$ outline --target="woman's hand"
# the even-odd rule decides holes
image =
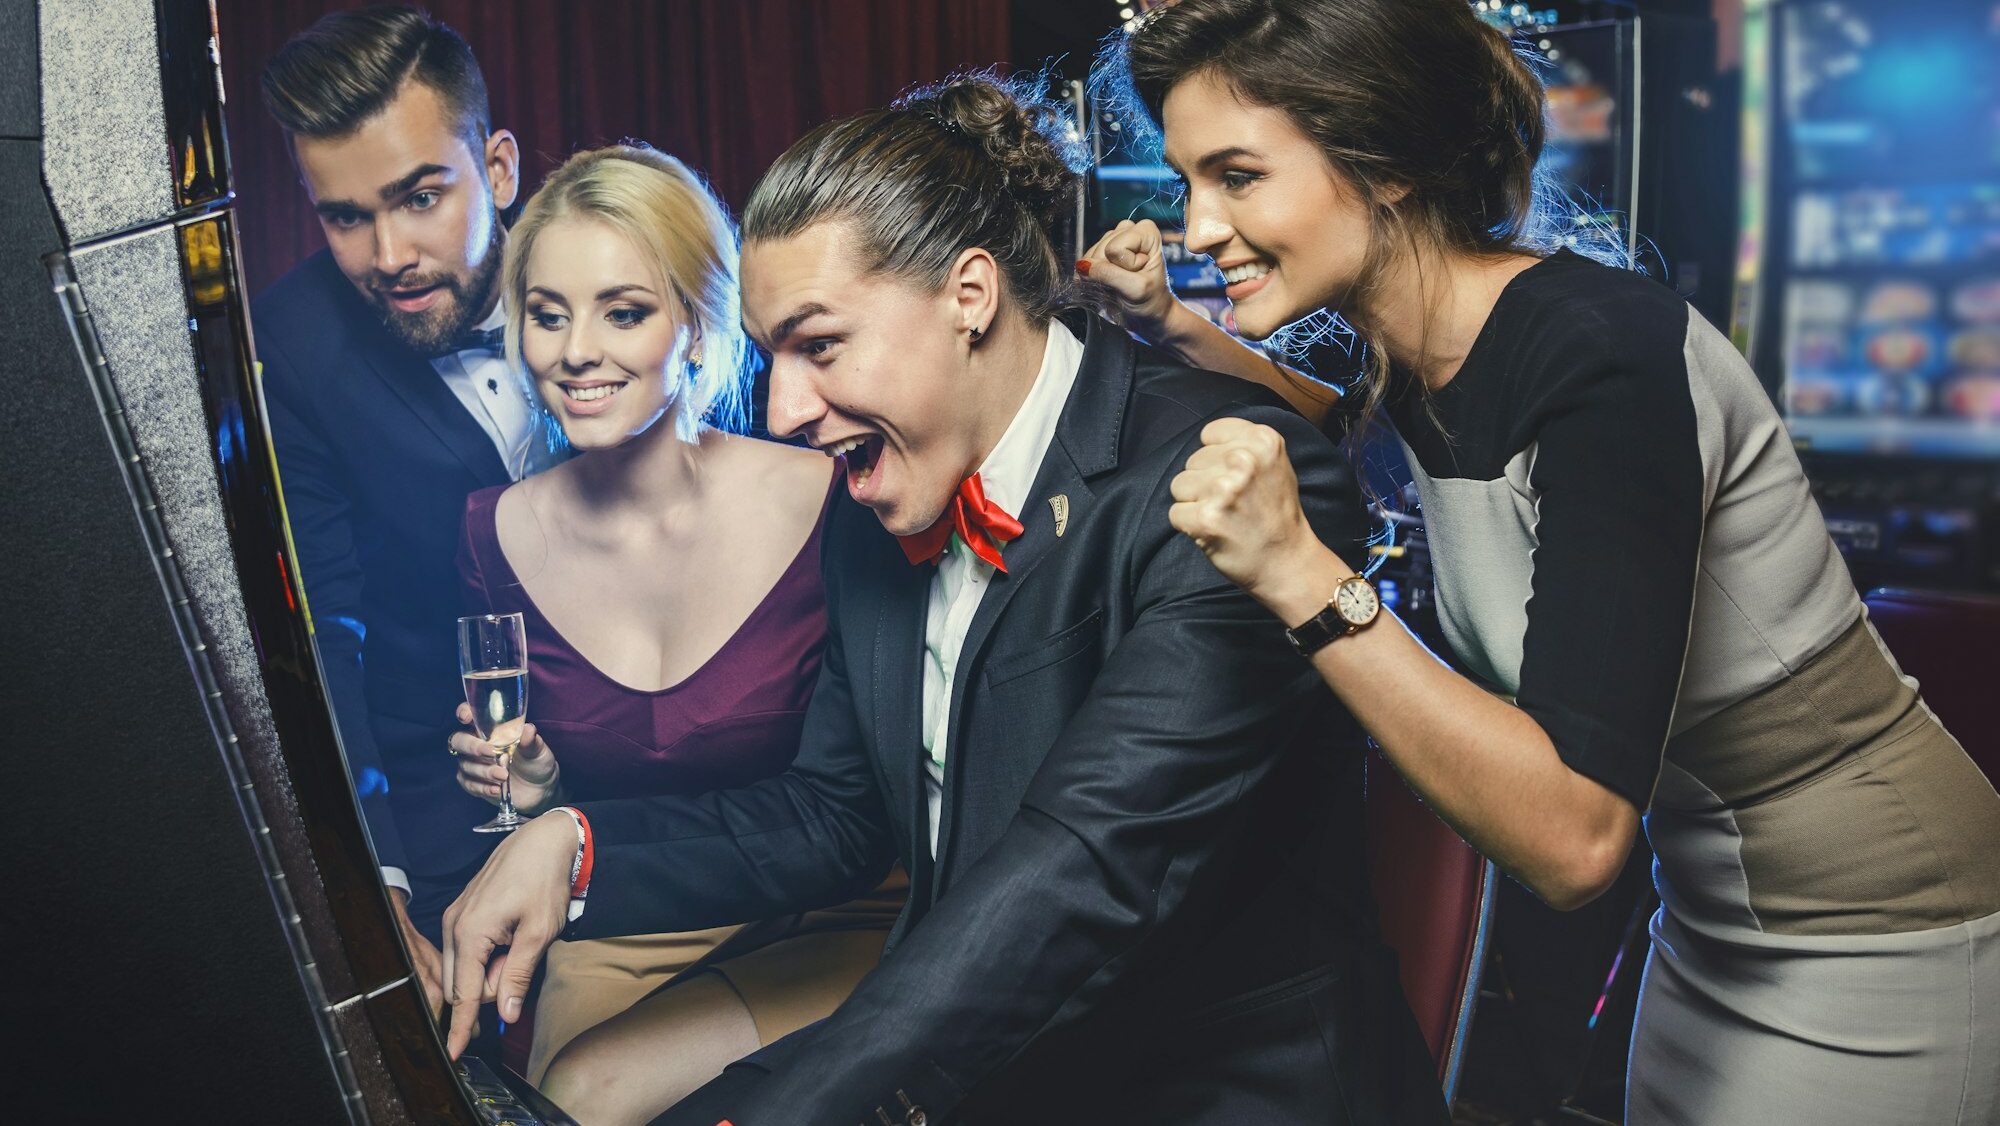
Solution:
[[[1322,426],[1339,394],[1319,381],[1282,364],[1263,351],[1249,346],[1173,295],[1168,285],[1161,232],[1155,222],[1125,220],[1100,239],[1076,265],[1089,287],[1108,296],[1103,312],[1145,342],[1167,351],[1187,365],[1229,375],[1266,387],[1278,394],[1316,426]]]
[[[523,724],[520,741],[513,753],[510,767],[502,767],[497,748],[468,731],[457,732],[450,737],[450,746],[458,758],[457,782],[464,790],[497,806],[501,799],[501,783],[511,769],[512,801],[522,817],[532,817],[550,806],[559,793],[559,768],[556,757],[532,723]],[[470,706],[460,703],[456,713],[457,722],[470,727],[473,718]]]
[[[1179,314],[1196,315],[1183,307],[1168,286],[1164,259],[1162,233],[1152,220],[1133,221],[1128,218],[1102,237],[1077,263],[1078,272],[1114,299],[1106,311],[1123,327],[1150,343],[1164,346]]]
[[[1292,625],[1301,605],[1322,606],[1331,589],[1321,573],[1345,567],[1316,537],[1300,506],[1298,482],[1281,435],[1272,428],[1237,418],[1220,418],[1208,424],[1201,433],[1203,443],[1170,485],[1174,502],[1169,511],[1171,525],[1194,540],[1220,572]]]

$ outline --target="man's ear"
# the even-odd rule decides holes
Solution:
[[[975,340],[989,331],[997,316],[1003,278],[997,262],[989,251],[982,247],[974,246],[962,251],[947,274],[946,289],[955,306],[959,318],[958,331],[970,333]]]
[[[499,129],[490,134],[485,142],[484,165],[493,196],[495,211],[504,211],[514,203],[520,190],[518,142],[509,130]]]

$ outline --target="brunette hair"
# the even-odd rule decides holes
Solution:
[[[1071,269],[1061,250],[1071,229],[1082,184],[1083,149],[1060,106],[1045,99],[1039,80],[1010,80],[975,72],[906,93],[889,106],[817,127],[782,154],[755,187],[743,217],[746,242],[789,238],[822,221],[850,222],[865,267],[929,287],[940,286],[959,253],[975,245],[990,252],[1002,270],[1008,294],[1032,323],[1040,324],[1072,297]]]
[[[1607,239],[1597,246],[1570,233],[1564,196],[1538,166],[1546,135],[1544,89],[1527,56],[1500,30],[1476,17],[1466,0],[1183,0],[1148,13],[1130,33],[1114,33],[1101,52],[1093,82],[1101,98],[1125,105],[1134,125],[1157,140],[1163,102],[1171,88],[1195,75],[1216,75],[1248,102],[1282,111],[1319,148],[1332,168],[1358,193],[1370,217],[1370,240],[1353,293],[1368,293],[1395,254],[1407,250],[1485,257],[1517,252],[1545,255],[1564,245],[1629,266],[1631,261]],[[1388,359],[1382,347],[1370,346],[1363,374],[1363,404],[1351,417],[1369,418],[1386,393]],[[1372,326],[1347,309],[1338,310],[1365,345],[1372,343]]]
[[[416,81],[436,92],[457,123],[457,129],[478,157],[491,130],[488,94],[482,72],[469,46],[456,32],[420,9],[398,5],[380,5],[327,14],[282,45],[262,74],[261,90],[266,107],[290,137],[332,138],[350,134],[394,99],[407,81]]]

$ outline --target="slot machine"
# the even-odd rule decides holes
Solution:
[[[131,1120],[320,1123],[566,1123],[532,1092],[448,1061],[396,934],[325,701],[268,438],[243,292],[212,8],[176,0],[3,0],[0,10],[0,282],[14,318],[6,365],[4,511],[8,537],[0,579],[5,705],[19,790],[7,825],[18,872],[3,933],[10,962],[7,1117],[23,1121]]]
[[[1917,6],[1823,0],[1784,0],[1751,6],[1746,27],[1746,66],[1756,144],[1748,147],[1742,289],[1736,336],[1763,378],[1777,391],[1831,531],[1862,590],[1886,584],[1965,590],[2000,590],[2000,63],[2000,5],[1987,0],[1940,0]]]
[[[1487,0],[1485,16],[1534,49],[1549,103],[1549,132],[1543,163],[1567,193],[1579,227],[1601,228],[1643,271],[1670,286],[1714,324],[1726,326],[1730,308],[1733,238],[1726,216],[1735,190],[1736,134],[1731,79],[1717,71],[1715,21],[1668,5],[1587,4],[1540,8]]]

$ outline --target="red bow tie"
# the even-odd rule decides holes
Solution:
[[[963,481],[944,512],[927,530],[911,535],[897,537],[912,565],[934,561],[943,555],[954,531],[978,558],[1005,572],[999,545],[1019,537],[1025,529],[1014,517],[985,497],[980,477],[976,474]]]

